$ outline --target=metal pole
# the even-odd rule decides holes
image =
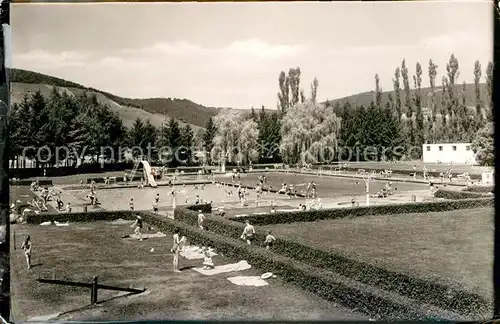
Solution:
[[[92,284],[91,293],[91,304],[96,304],[97,302],[97,288],[98,280],[97,276],[94,276]]]

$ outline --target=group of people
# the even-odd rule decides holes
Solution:
[[[296,188],[306,186],[306,189],[300,193],[304,194],[306,198],[313,198],[311,199],[317,198],[317,192],[316,185],[314,181],[310,181],[312,182],[307,183],[307,187],[305,183],[294,185],[293,184],[287,185],[286,183],[282,183],[281,187],[278,191],[278,193],[287,195],[291,199],[292,196],[299,194],[299,193]]]

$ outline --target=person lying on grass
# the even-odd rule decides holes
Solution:
[[[248,245],[251,245],[251,242],[254,240],[255,232],[254,226],[249,223],[251,222],[247,219],[248,220],[245,220],[246,225],[240,238],[246,241]]]

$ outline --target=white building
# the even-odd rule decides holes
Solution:
[[[424,163],[442,163],[465,164],[472,165],[476,164],[475,155],[471,148],[471,143],[444,143],[442,144],[424,144],[423,147],[423,155],[422,153]]]

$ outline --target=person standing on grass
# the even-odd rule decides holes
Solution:
[[[129,203],[129,207],[131,211],[134,211],[134,200],[135,199],[131,198]]]
[[[21,246],[21,248],[24,252],[27,264],[28,269],[31,269],[31,251],[32,245],[30,240],[30,236],[28,235],[24,241]]]
[[[266,236],[264,244],[267,250],[269,250],[273,245],[273,244],[276,240],[277,239],[273,236],[271,231],[269,229],[267,232],[267,236]]]
[[[139,236],[139,241],[143,241],[142,233],[141,232],[143,225],[142,218],[139,216],[137,216],[136,220],[132,226],[133,227],[135,227],[134,233]]]
[[[153,201],[153,212],[157,214],[158,212],[158,200],[155,199],[154,203]]]
[[[172,253],[174,253],[173,264],[174,272],[180,272],[179,267],[179,259],[180,249],[180,245],[182,241],[180,237],[180,231],[177,227],[174,231],[173,240],[173,246],[171,250]]]
[[[317,193],[316,190],[316,185],[314,181],[311,182],[312,197],[310,198],[314,198],[312,199],[316,198]]]
[[[71,213],[72,209],[70,202],[68,202],[66,206],[66,211],[67,213]]]
[[[246,241],[248,245],[251,245],[252,240],[253,241],[255,234],[255,230],[253,225],[251,225],[249,219],[245,220],[246,225],[241,236],[242,239]]]
[[[202,210],[198,210],[198,227],[202,230],[204,230],[204,225],[205,217],[203,213],[202,214]]]

